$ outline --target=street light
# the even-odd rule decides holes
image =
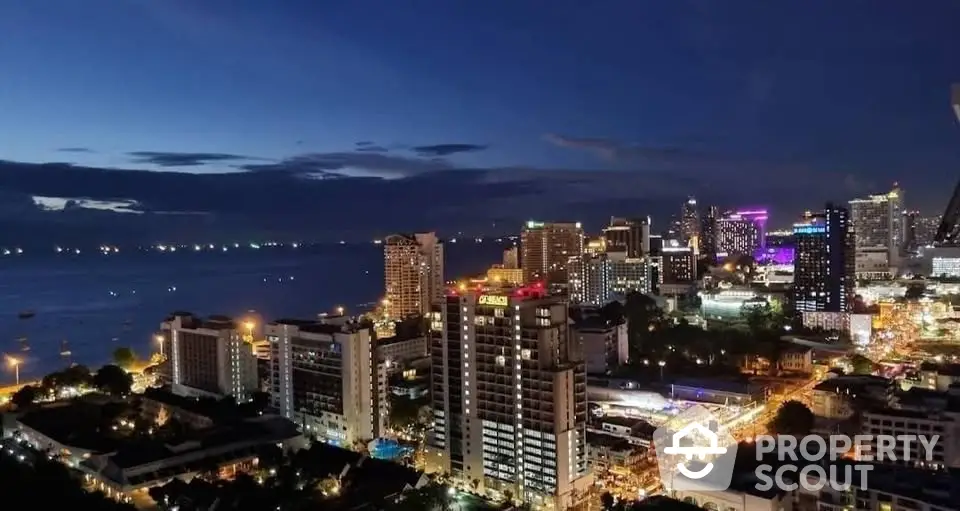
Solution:
[[[338,306],[336,309],[337,314],[340,316],[341,316],[344,314],[345,310],[343,306]]]
[[[160,334],[155,334],[154,339],[159,345],[160,352],[159,352],[162,359],[164,356],[164,336]]]
[[[18,386],[20,385],[19,366],[22,363],[19,359],[11,356],[7,356],[8,364],[14,369],[16,385]]]
[[[666,362],[662,360],[661,359],[658,363],[658,365],[660,369],[660,379],[662,382],[663,378],[663,370],[666,364]]]

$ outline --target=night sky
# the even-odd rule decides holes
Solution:
[[[899,180],[910,208],[939,214],[960,174],[960,128],[950,108],[950,84],[960,81],[960,4],[948,1],[825,0],[795,1],[352,0],[335,2],[226,0],[43,0],[5,3],[0,20],[0,239],[4,243],[72,238],[197,240],[249,236],[368,239],[393,231],[430,230],[499,233],[516,231],[522,219],[580,220],[597,229],[607,216],[651,214],[661,227],[689,193],[722,207],[769,206],[776,224],[786,225],[802,210],[884,189]]]

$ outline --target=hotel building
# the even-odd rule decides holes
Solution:
[[[160,325],[163,348],[168,357],[161,370],[162,377],[171,384],[173,391],[180,395],[203,397],[215,397],[232,396],[239,400],[245,399],[258,388],[257,365],[253,345],[244,339],[246,329],[227,316],[213,316],[202,318],[187,312],[175,312]]]
[[[270,378],[272,406],[278,410],[280,415],[300,425],[302,431],[329,443],[350,448],[358,442],[366,442],[379,437],[386,427],[387,415],[386,389],[387,385],[386,367],[375,348],[371,330],[341,318],[329,321],[282,319],[264,325],[265,335],[271,346],[271,365]]]
[[[632,219],[612,217],[609,226],[602,229],[602,238],[604,242],[604,250],[609,253],[625,253],[627,258],[639,258],[650,253],[650,233],[651,221],[649,217],[638,219]]]
[[[387,237],[384,244],[385,291],[384,300],[385,316],[390,320],[400,320],[412,315],[419,315],[429,313],[431,304],[441,300],[443,293],[444,280],[443,263],[443,244],[433,232],[408,235],[392,235]]]
[[[827,204],[823,214],[811,215],[806,222],[793,225],[796,247],[794,266],[794,307],[797,312],[849,312],[852,308],[855,282],[854,273],[853,240],[847,209]]]
[[[893,190],[885,194],[871,195],[865,198],[854,199],[849,202],[852,227],[855,232],[856,270],[858,277],[868,279],[890,277],[898,266],[901,251],[904,247],[904,220],[903,193],[895,183]]]
[[[625,257],[626,252],[614,252],[605,254],[591,255],[578,258],[571,258],[568,268],[568,277],[571,302],[580,304],[603,305],[618,298],[625,297],[630,291],[651,292],[653,283],[652,269],[649,257],[633,258]]]
[[[529,221],[525,225],[521,235],[521,266],[524,272],[524,279],[526,283],[542,282],[550,286],[562,286],[566,284],[567,272],[567,265],[571,257],[580,257],[584,252],[584,233],[580,223],[548,223]]]
[[[452,290],[431,316],[432,344],[432,386],[434,425],[427,437],[426,460],[429,471],[440,471],[464,482],[479,481],[479,490],[491,489],[510,492],[527,502],[561,510],[585,499],[592,481],[587,466],[586,424],[587,413],[586,374],[580,346],[569,334],[567,302],[563,298],[546,296],[541,285],[532,287],[458,293]]]
[[[765,224],[768,217],[766,210],[756,210],[754,211],[739,211],[735,213],[729,213],[716,219],[716,241],[718,254],[724,256],[738,254],[752,256],[757,250],[765,247]]]

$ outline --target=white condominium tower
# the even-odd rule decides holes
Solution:
[[[512,494],[535,505],[564,509],[585,499],[592,481],[587,468],[586,423],[587,407],[585,366],[580,346],[569,333],[567,303],[563,298],[546,296],[540,283],[522,288],[459,292],[451,291],[431,315],[433,427],[427,438],[426,459],[428,470],[442,472],[467,483],[477,484],[480,491],[491,489]]]
[[[412,315],[429,313],[431,304],[442,300],[444,283],[443,262],[443,244],[433,232],[408,235],[397,234],[387,237],[384,244],[385,280],[385,288],[384,305],[387,318],[391,320],[400,320]]]
[[[385,431],[387,415],[386,392],[386,369],[376,351],[371,330],[340,318],[325,321],[282,319],[266,324],[263,331],[270,346],[270,392],[273,405],[282,416],[300,425],[303,433],[333,444],[351,448],[379,437]]]

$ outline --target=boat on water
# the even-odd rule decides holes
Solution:
[[[35,311],[31,310],[26,310],[18,313],[18,317],[21,319],[28,319],[33,317],[36,315]]]
[[[65,340],[62,340],[60,354],[63,357],[68,357],[72,355],[72,353],[69,348],[68,342]]]

